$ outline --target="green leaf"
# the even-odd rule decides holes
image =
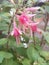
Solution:
[[[35,61],[33,65],[47,65],[47,63],[45,62],[42,63],[36,62]]]
[[[9,13],[3,13],[3,11],[0,15],[0,30],[5,31],[9,30],[8,29],[8,24],[10,21],[9,15],[10,17]]]
[[[29,59],[33,61],[37,60],[39,56],[38,52],[34,49],[36,48],[30,47],[27,49],[27,54]]]
[[[47,26],[46,30],[49,30],[49,26]]]
[[[39,0],[33,0],[34,4],[35,3]]]
[[[0,51],[0,56],[4,57],[5,59],[9,59],[13,57],[13,55],[12,54],[8,52]]]
[[[25,58],[22,62],[23,65],[30,65],[30,60],[26,59]]]
[[[0,62],[1,64],[4,58],[4,54],[1,50],[0,53]]]
[[[30,0],[27,1],[27,6],[31,7],[32,5],[32,1]]]
[[[2,16],[5,17],[10,17],[11,16],[9,12],[1,12],[0,14],[1,18]]]
[[[3,45],[7,43],[7,38],[4,38],[0,39],[0,45]]]
[[[44,63],[47,62],[43,59],[45,58],[39,57],[38,57],[38,62],[40,63]]]
[[[14,56],[10,53],[2,51],[0,51],[0,62],[1,64],[4,59],[5,57],[5,59],[9,59],[13,57]]]
[[[47,65],[46,61],[41,57],[38,57],[38,60],[33,63],[33,65]]]
[[[5,26],[1,26],[1,23],[0,25],[0,30],[5,31],[9,30],[8,29],[8,27],[4,25]]]
[[[9,39],[9,46],[11,47],[15,47],[16,49],[16,41],[14,37],[10,36]]]
[[[44,32],[43,35],[44,35],[44,39],[49,43],[49,32]]]
[[[45,2],[45,5],[49,5],[49,2]]]
[[[9,59],[13,57],[14,56],[10,53],[6,52],[4,54],[4,58]]]
[[[22,35],[23,39],[22,43],[28,43],[29,41],[29,37],[24,34]]]
[[[5,21],[10,21],[10,17],[11,17],[10,13],[6,12],[1,12],[0,15],[0,24],[3,20],[5,24],[7,22]]]
[[[22,47],[18,47],[17,46],[16,51],[18,54],[18,55],[22,56],[27,57],[26,50],[27,49]],[[23,52],[23,53],[22,54],[22,52]]]
[[[42,51],[41,50],[40,55],[46,59],[47,60],[49,60],[49,52],[47,51]]]
[[[19,65],[17,62],[12,59],[5,59],[1,65]]]
[[[4,58],[5,57],[0,56],[0,63],[2,63],[2,62]]]
[[[49,6],[44,6],[47,13],[48,12],[49,14]]]
[[[5,7],[14,7],[14,6],[11,2],[3,0],[5,1],[2,2],[2,6]]]

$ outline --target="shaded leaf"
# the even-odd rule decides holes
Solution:
[[[18,54],[19,55],[26,57],[27,57],[26,50],[26,49],[22,47],[18,47],[17,46],[16,51]]]
[[[18,65],[18,63],[12,59],[5,59],[1,65]]]
[[[4,38],[0,39],[0,45],[3,45],[7,43],[7,38]]]

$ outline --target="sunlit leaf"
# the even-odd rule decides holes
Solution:
[[[23,65],[30,65],[30,60],[26,59],[25,58],[22,62]]]
[[[37,60],[39,56],[38,52],[32,47],[29,47],[27,50],[27,54],[29,59],[33,61]]]
[[[10,53],[2,51],[0,51],[0,62],[1,64],[4,59],[9,59],[13,57],[14,56]]]
[[[49,60],[49,52],[47,51],[42,51],[41,50],[40,55],[46,59],[47,60]]]

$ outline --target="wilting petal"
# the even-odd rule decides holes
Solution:
[[[10,0],[12,4],[14,4],[15,6],[14,0]]]
[[[33,21],[42,22],[44,19],[44,17],[40,17],[42,18],[35,18],[35,20]]]
[[[44,31],[38,28],[37,27],[37,32],[41,34],[44,32]]]
[[[38,25],[40,23],[38,22],[33,22],[29,23],[29,25]]]
[[[29,7],[31,8],[26,8],[25,12],[26,11],[38,11],[36,10],[40,9],[40,7]]]
[[[32,17],[36,15],[37,14],[27,14],[28,17]]]

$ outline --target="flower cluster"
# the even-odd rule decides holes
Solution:
[[[40,29],[38,29],[37,24],[39,24],[39,22],[36,22],[32,21],[32,18],[37,14],[31,14],[27,12],[31,12],[32,13],[38,10],[39,9],[41,8],[39,7],[32,7],[30,8],[26,8],[25,11],[23,11],[21,15],[17,15],[16,13],[16,16],[18,20],[19,24],[19,28],[16,27],[16,23],[17,22],[13,21],[13,29],[11,33],[11,35],[12,35],[17,39],[16,42],[20,36],[22,33],[22,32],[25,33],[27,32],[25,30],[29,28],[30,32],[32,32],[29,34],[33,35],[31,33],[34,32],[40,31]],[[18,43],[18,42],[17,41],[17,43]]]

